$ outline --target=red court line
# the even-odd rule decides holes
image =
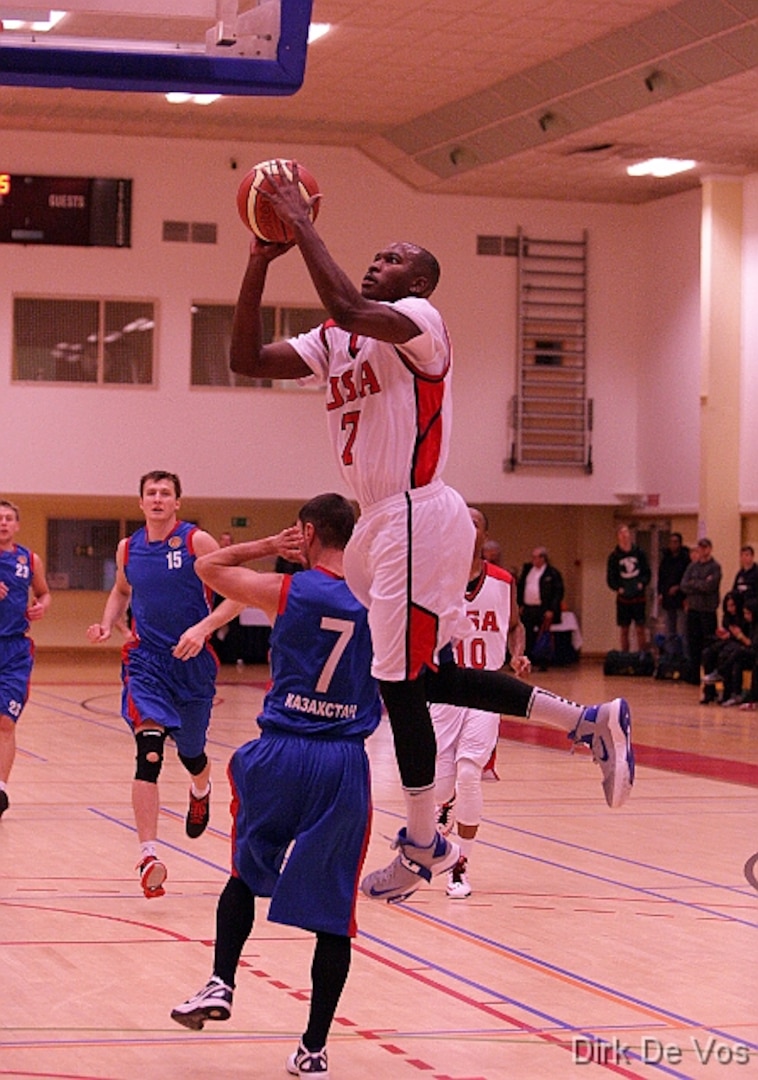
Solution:
[[[558,1034],[538,1028],[526,1021],[520,1019],[506,1011],[504,1006],[479,1000],[465,992],[446,985],[434,977],[388,957],[384,957],[372,949],[355,942],[353,950],[405,977],[418,982],[440,993],[480,1012],[506,1023],[512,1028],[535,1037],[538,1042],[544,1042],[566,1051],[572,1051],[571,1035],[575,1032],[568,1030],[564,1033]],[[622,1063],[611,1060],[596,1063],[602,1068],[631,1080],[639,1080],[640,1074],[624,1067]],[[434,1080],[446,1080],[445,1077],[435,1076]]]
[[[644,745],[634,742],[636,763],[640,765],[754,787],[758,787],[758,764],[738,761],[690,752]],[[501,717],[499,734],[503,738],[533,746],[567,750],[567,735],[563,730]],[[584,747],[577,747],[577,752],[585,752]]]

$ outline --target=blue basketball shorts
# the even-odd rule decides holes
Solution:
[[[30,679],[34,661],[34,644],[31,638],[24,635],[18,635],[6,638],[0,638],[0,715],[7,716],[17,722],[28,699]]]
[[[233,844],[233,872],[246,883],[254,895],[271,897],[268,919],[312,931],[353,937],[356,933],[355,904],[359,879],[367,848],[371,815],[369,763],[362,741],[324,740],[265,732],[259,739],[249,742],[233,753],[227,772],[232,786]]]
[[[204,751],[214,695],[218,663],[210,649],[206,648],[197,656],[185,661],[176,659],[168,652],[150,652],[141,646],[124,648],[122,664],[122,715],[132,729],[147,721],[152,721],[165,729],[175,742],[179,752],[188,757],[196,757]]]

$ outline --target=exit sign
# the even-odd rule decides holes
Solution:
[[[231,522],[231,526],[234,528],[245,528],[249,526],[249,519],[246,517],[232,517]]]

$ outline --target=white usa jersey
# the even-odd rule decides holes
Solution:
[[[441,475],[447,458],[451,420],[451,388],[452,358],[449,338],[442,316],[426,298],[407,297],[392,304],[422,331],[413,339],[398,345],[348,333],[329,320],[316,329],[289,341],[314,374],[303,382],[325,386],[328,425],[342,475],[362,508],[409,490],[425,486]]]
[[[465,610],[471,624],[471,630],[456,644],[456,660],[460,666],[492,670],[497,670],[504,666],[507,652],[507,643],[511,610],[511,591],[515,580],[509,572],[485,561],[480,576],[465,594]]]

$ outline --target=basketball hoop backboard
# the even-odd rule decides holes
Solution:
[[[259,95],[282,96],[297,92],[304,78],[312,0],[59,0],[65,12],[51,10],[39,0],[0,0],[0,84],[119,91],[183,91],[195,94]]]

